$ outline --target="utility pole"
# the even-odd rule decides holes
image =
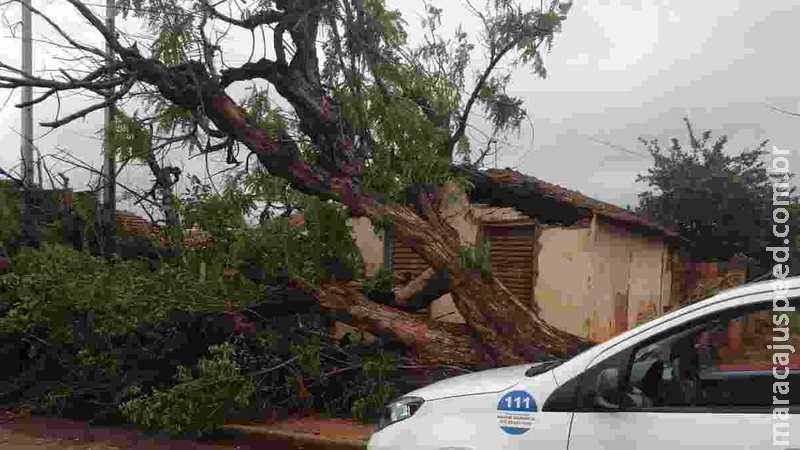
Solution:
[[[21,109],[21,149],[23,177],[23,181],[26,189],[31,189],[34,185],[33,132],[33,106],[29,105]],[[32,16],[30,6],[32,0],[23,0],[22,3],[22,69],[25,75],[32,76]],[[23,86],[21,98],[22,103],[28,103],[32,101],[32,86]]]
[[[107,136],[113,122],[115,111],[115,104],[111,103],[105,108],[104,143],[103,185],[100,216],[103,223],[102,229],[103,253],[109,257],[114,251],[115,219],[116,165],[114,156],[109,144]],[[115,23],[115,0],[106,0],[106,28],[116,34]],[[109,42],[106,42],[106,61],[109,66],[114,62],[114,53]],[[113,74],[109,73],[109,78]],[[114,95],[112,90],[110,95]]]
[[[20,218],[21,244],[28,246],[38,246],[40,240],[38,212],[35,205],[33,188],[36,184],[34,178],[33,135],[33,106],[29,104],[32,100],[33,94],[31,86],[23,86],[21,96],[21,102],[29,105],[21,109],[21,139],[22,177],[23,185],[20,194]],[[32,41],[32,25],[31,0],[22,0],[21,4],[22,10],[22,44],[21,48],[22,70],[25,76],[32,76],[33,72]]]

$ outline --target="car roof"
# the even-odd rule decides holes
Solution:
[[[583,361],[588,365],[598,355],[608,349],[615,346],[632,337],[677,317],[714,305],[718,305],[722,303],[733,302],[741,297],[765,293],[773,291],[773,283],[778,279],[770,279],[763,281],[750,283],[723,291],[705,299],[670,312],[623,333],[597,345],[578,355],[574,359],[577,364],[565,364],[556,368],[556,375],[559,382],[563,382],[575,375],[586,367]],[[800,275],[782,279],[787,290],[800,289]],[[562,376],[558,376],[558,372],[562,372]]]
[[[773,285],[775,281],[782,281],[785,285],[787,289],[791,289],[800,287],[800,276],[794,276],[781,279],[769,279],[753,283],[750,283],[735,287],[721,292],[710,298],[702,301],[708,301],[714,299],[722,300],[753,294],[768,292],[773,290]]]

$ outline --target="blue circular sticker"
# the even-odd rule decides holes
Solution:
[[[508,434],[519,435],[528,431],[534,423],[534,413],[537,412],[537,406],[532,396],[527,391],[517,390],[509,392],[502,396],[498,403],[497,410],[497,418],[501,429]]]

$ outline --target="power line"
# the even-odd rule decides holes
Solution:
[[[589,136],[588,139],[596,143],[601,144],[606,146],[623,152],[631,155],[638,156],[643,158],[650,159],[651,155],[636,151],[627,149],[626,147],[596,138]]]

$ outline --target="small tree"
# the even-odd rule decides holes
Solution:
[[[753,258],[765,267],[770,265],[771,255],[764,250],[771,245],[783,246],[783,239],[777,240],[772,234],[773,185],[784,194],[786,199],[796,200],[797,196],[780,174],[770,174],[763,158],[767,153],[765,140],[754,148],[732,156],[726,153],[727,135],[712,140],[712,131],[705,130],[697,137],[689,120],[685,117],[689,146],[682,146],[677,138],[672,138],[670,146],[665,150],[657,140],[640,140],[648,149],[654,160],[653,166],[644,174],[639,175],[637,181],[645,182],[650,189],[640,195],[639,211],[675,228],[680,234],[694,242],[694,256],[704,260],[727,259],[738,254]]]

